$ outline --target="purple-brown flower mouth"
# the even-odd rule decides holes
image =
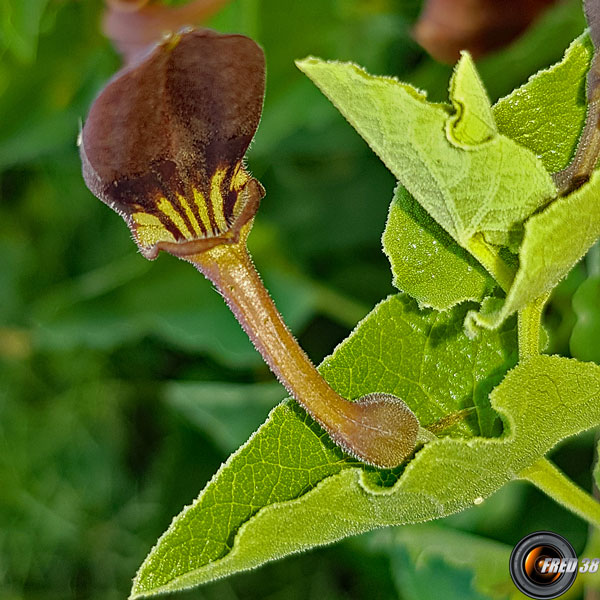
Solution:
[[[258,126],[262,109],[265,67],[263,52],[257,44],[245,36],[190,30],[171,36],[139,62],[123,70],[107,85],[93,104],[82,132],[81,151],[84,180],[93,193],[124,217],[143,255],[152,260],[161,249],[182,256],[196,254],[220,244],[236,243],[243,227],[253,218],[264,192],[262,185],[244,169],[243,158]]]

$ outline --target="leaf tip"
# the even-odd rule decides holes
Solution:
[[[317,64],[323,61],[318,58],[311,55],[301,59],[296,59],[294,62],[298,69],[302,71],[308,66]]]
[[[473,58],[471,54],[468,50],[461,50],[459,53],[459,58],[458,63],[460,63],[464,61],[469,62],[474,65],[474,61]]]
[[[131,590],[127,600],[138,600],[146,596],[146,591],[141,589],[140,588],[138,578],[140,572],[142,567],[140,567],[140,571],[136,575],[133,580]]]
[[[497,134],[497,130],[492,111],[491,105],[484,85],[477,71],[474,60],[468,51],[462,50],[450,81],[449,94],[456,113],[447,120],[446,131],[448,139],[452,144],[464,149],[469,149],[492,139]]]

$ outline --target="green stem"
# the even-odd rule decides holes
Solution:
[[[467,245],[469,251],[487,270],[506,293],[509,290],[515,276],[516,270],[510,267],[501,257],[498,252],[497,248],[489,244],[484,240],[482,235],[478,234],[470,239]]]
[[[540,343],[541,325],[543,310],[550,294],[546,293],[529,303],[522,309],[518,313],[518,332],[519,360],[522,361],[540,354]]]
[[[529,468],[525,469],[519,474],[520,478],[529,481],[546,494],[572,512],[600,529],[600,503],[587,492],[577,485],[549,461],[545,458],[541,458]]]

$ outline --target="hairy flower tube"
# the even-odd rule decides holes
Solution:
[[[262,356],[289,392],[344,450],[363,461],[379,467],[395,467],[413,453],[418,439],[429,439],[404,401],[387,394],[373,393],[353,401],[341,397],[323,379],[286,326],[255,269],[245,244],[265,189],[247,171],[242,161],[259,123],[264,95],[265,65],[263,52],[255,42],[242,35],[223,35],[210,31],[188,30],[167,38],[139,61],[120,72],[96,98],[83,128],[80,147],[84,178],[91,191],[125,219],[144,257],[154,260],[161,249],[190,262],[215,285]]]

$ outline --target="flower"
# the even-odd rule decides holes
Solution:
[[[344,450],[364,461],[380,467],[393,467],[405,461],[414,451],[420,429],[417,418],[403,401],[388,394],[369,394],[352,403],[338,394],[321,376],[284,323],[255,268],[246,247],[246,237],[265,190],[244,168],[243,158],[257,128],[263,106],[265,64],[262,50],[249,38],[238,35],[222,35],[209,31],[190,30],[168,37],[146,57],[124,69],[101,93],[92,106],[80,138],[84,180],[92,192],[125,218],[143,255],[153,260],[161,249],[188,260],[215,285],[267,364],[292,395]]]
[[[208,30],[186,30],[168,37],[137,62],[122,70],[103,90],[93,104],[82,131],[80,148],[83,176],[90,190],[125,219],[143,255],[153,260],[161,249],[179,256],[190,256],[221,244],[237,243],[244,227],[252,221],[264,192],[262,185],[245,170],[243,158],[258,126],[262,110],[265,74],[264,54],[255,42],[243,35],[224,35]]]

